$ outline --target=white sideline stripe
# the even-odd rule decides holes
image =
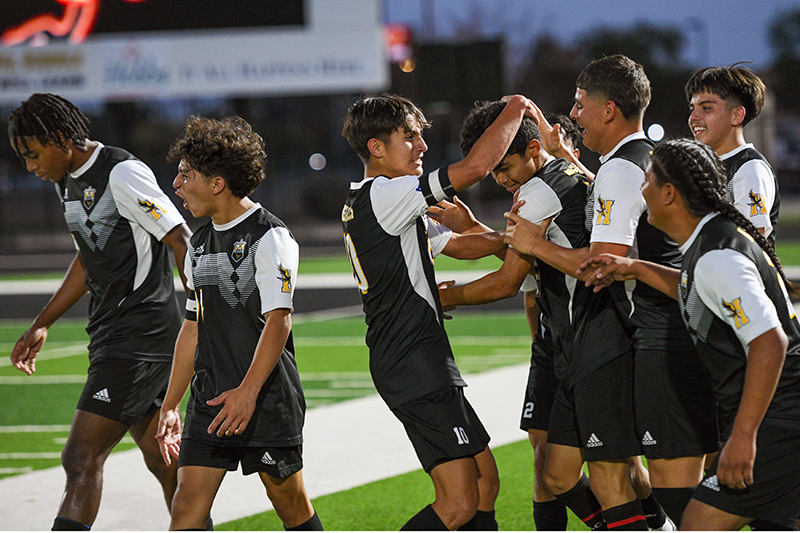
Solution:
[[[374,395],[310,409],[306,415],[304,451],[304,478],[309,495],[314,498],[419,469],[419,464],[403,428],[379,397]],[[147,471],[137,449],[112,454],[106,462],[102,504],[93,529],[98,531],[127,530],[146,531],[167,529],[169,520],[159,485]],[[468,377],[467,396],[492,437],[492,447],[528,439],[518,428],[520,407],[522,403],[529,365],[525,363],[493,370]],[[0,494],[19,496],[0,498],[1,530],[49,530],[59,504],[65,481],[63,470],[58,467],[0,479]],[[231,472],[223,483],[212,511],[215,522],[222,523],[272,509],[257,476],[246,477]]]
[[[357,285],[351,273],[333,273],[305,274],[298,272],[295,290],[326,289],[339,289],[350,288],[357,291]],[[0,281],[0,295],[31,295],[42,294],[51,295],[57,290],[61,283],[62,279],[48,279],[44,280],[10,280]],[[437,271],[437,278],[441,280],[454,280],[459,284],[466,283],[481,277],[491,271],[479,270],[475,271]],[[184,291],[183,286],[179,277],[175,277],[175,291]]]
[[[31,433],[54,432],[69,432],[71,425],[19,425],[17,426],[0,426],[0,433]]]
[[[33,471],[32,467],[23,467],[19,468],[0,468],[0,475],[15,474],[19,474],[28,473]]]

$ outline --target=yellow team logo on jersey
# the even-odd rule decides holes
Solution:
[[[724,307],[728,312],[730,317],[734,319],[734,322],[737,329],[741,328],[745,324],[749,323],[750,319],[746,315],[741,305],[741,298],[736,298],[730,302],[723,301],[722,303]]]
[[[751,189],[748,194],[750,201],[748,204],[751,207],[750,216],[755,216],[761,214],[766,214],[766,209],[764,204],[764,200],[761,194],[755,192]]]
[[[160,219],[164,214],[164,209],[153,201],[152,199],[145,199],[143,200],[139,199],[138,202],[139,205],[144,211],[152,216],[154,220]]]
[[[354,214],[353,210],[351,206],[345,205],[343,208],[341,218],[342,222],[347,222],[353,219],[354,215]]]
[[[84,191],[83,204],[86,209],[91,209],[95,202],[96,196],[96,190],[93,186],[88,186]]]
[[[597,215],[596,224],[601,225],[606,225],[610,224],[610,220],[611,210],[614,200],[605,200],[602,198],[598,198],[599,209],[597,209],[598,217]]]
[[[290,293],[292,284],[291,275],[291,271],[280,265],[278,266],[279,274],[278,278],[282,283],[281,292],[286,293]]]
[[[243,238],[241,240],[234,242],[232,251],[231,255],[232,259],[236,262],[240,262],[245,255],[246,242]]]
[[[564,174],[570,176],[581,173],[581,170],[575,165],[571,163],[564,171]]]

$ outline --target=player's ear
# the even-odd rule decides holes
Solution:
[[[226,183],[224,178],[220,176],[215,176],[217,177],[212,178],[211,183],[212,193],[216,195],[224,191],[226,187]]]
[[[531,159],[538,157],[540,153],[541,149],[541,144],[539,140],[535,139],[531,139],[528,144],[526,148],[526,156]]]
[[[383,157],[384,143],[378,139],[373,137],[367,141],[367,147],[370,153],[374,157]]]
[[[611,122],[615,117],[619,110],[616,103],[611,100],[607,100],[604,106],[604,115],[605,123]]]
[[[744,106],[739,106],[733,110],[732,125],[735,127],[741,126],[744,119],[746,115],[746,111]]]

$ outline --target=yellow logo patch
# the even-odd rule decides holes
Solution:
[[[158,220],[163,216],[165,211],[161,206],[157,204],[151,199],[139,199],[138,202],[140,207],[146,212],[152,216],[154,220]]]
[[[610,224],[611,209],[615,200],[605,200],[602,198],[598,198],[599,209],[597,211],[598,215],[596,220],[596,224],[601,225],[606,225]]]
[[[741,305],[741,298],[736,298],[730,302],[723,301],[722,304],[728,312],[730,317],[734,319],[734,323],[737,329],[741,328],[745,324],[749,323],[750,319],[746,315]]]
[[[278,266],[279,274],[278,278],[282,283],[281,292],[286,293],[290,293],[292,281],[291,280],[291,271],[280,265]]]

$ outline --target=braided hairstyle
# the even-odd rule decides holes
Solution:
[[[25,137],[36,139],[42,146],[53,143],[66,150],[66,140],[71,140],[77,147],[84,147],[89,136],[89,121],[79,108],[67,100],[54,94],[36,93],[31,96],[12,112],[8,121],[8,134],[14,151],[19,155],[29,150]]]
[[[680,193],[687,211],[696,218],[701,218],[711,212],[718,212],[747,232],[764,251],[775,266],[787,289],[792,296],[800,295],[800,288],[787,280],[772,242],[760,233],[752,223],[728,201],[726,192],[728,179],[721,162],[713,150],[706,145],[690,139],[679,139],[663,142],[654,149],[650,164],[650,170],[659,185],[669,182],[675,186]]]

